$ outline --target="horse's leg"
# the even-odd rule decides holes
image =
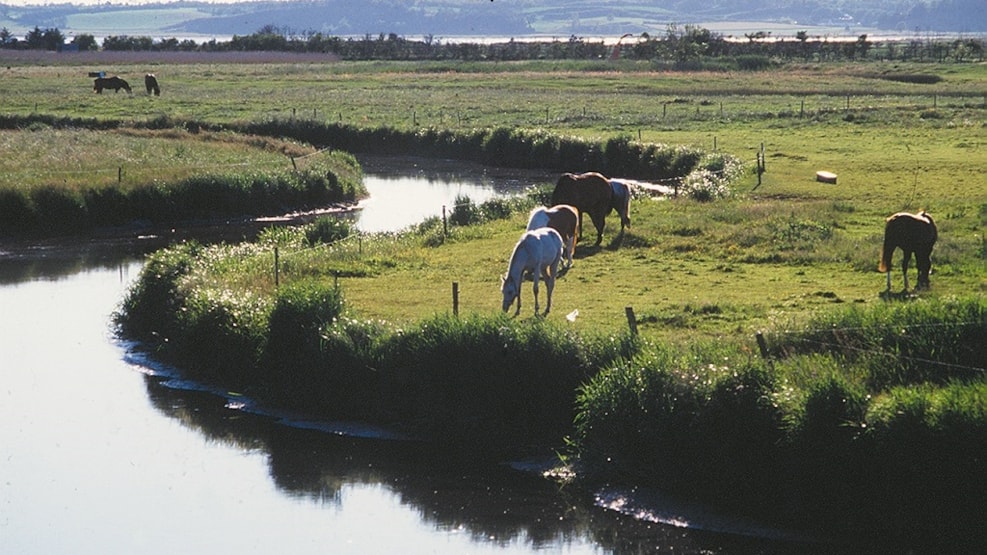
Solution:
[[[544,314],[547,316],[551,310],[553,292],[555,283],[558,265],[559,261],[557,260],[551,264],[550,273],[546,273],[545,277],[547,294],[547,300],[546,309]]]
[[[597,232],[597,238],[594,246],[600,246],[602,242],[604,226],[605,226],[605,213],[591,213],[590,215]]]
[[[916,252],[916,264],[918,271],[918,283],[917,288],[928,288],[930,285],[929,278],[931,267],[931,249],[926,249],[924,248]]]
[[[908,278],[907,276],[909,263],[912,256],[912,251],[908,250],[904,250],[904,254],[902,262],[902,266],[904,285],[904,292],[908,292]]]
[[[537,316],[539,312],[539,301],[538,297],[539,289],[539,279],[541,272],[540,268],[537,267],[532,271],[533,277],[534,309],[534,314]]]
[[[575,234],[568,236],[566,243],[566,253],[567,263],[566,267],[570,269],[573,264],[573,257],[576,239]]]

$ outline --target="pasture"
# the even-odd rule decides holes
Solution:
[[[137,122],[184,121],[212,123],[307,119],[371,127],[465,129],[489,126],[524,127],[577,136],[688,145],[733,154],[751,166],[763,150],[766,170],[760,179],[751,171],[735,183],[733,199],[711,203],[634,199],[630,208],[634,225],[619,245],[609,243],[620,222],[612,213],[607,220],[608,237],[599,251],[581,241],[574,269],[559,280],[551,319],[579,310],[575,328],[607,329],[624,325],[624,306],[634,307],[644,333],[667,337],[746,335],[767,322],[795,318],[838,303],[877,303],[885,281],[876,269],[884,216],[899,211],[929,210],[941,228],[933,258],[932,295],[982,294],[987,287],[984,269],[987,185],[982,175],[986,140],[985,65],[805,65],[764,72],[726,73],[658,72],[645,63],[572,62],[556,63],[343,63],[312,56],[273,55],[269,61],[246,53],[239,64],[235,55],[133,53],[127,56],[84,53],[77,55],[47,54],[43,63],[1,58],[3,113]],[[458,228],[438,247],[415,252],[412,263],[374,270],[372,279],[341,279],[351,306],[367,317],[407,322],[450,309],[449,283],[461,283],[463,310],[485,312],[499,307],[498,283],[513,244],[524,227],[523,215],[476,229]],[[92,69],[136,81],[147,71],[157,74],[163,95],[92,94]],[[40,150],[53,153],[43,166],[26,161],[10,172],[27,181],[57,169],[74,170],[77,166],[56,137]],[[839,174],[838,185],[820,184],[813,179],[819,169]],[[13,151],[22,132],[5,130],[4,154]],[[95,158],[92,167],[112,168],[120,162]],[[129,148],[146,149],[152,143],[135,136]],[[172,159],[183,150],[180,142],[169,144]],[[940,79],[908,79],[933,73]]]
[[[727,198],[707,201],[636,196],[630,203],[631,228],[618,238],[619,219],[611,213],[599,248],[591,232],[577,245],[574,265],[556,280],[549,316],[531,316],[532,301],[516,319],[504,315],[500,281],[531,206],[519,206],[479,224],[444,226],[432,219],[406,232],[312,247],[302,230],[269,230],[251,245],[184,245],[153,254],[116,321],[126,335],[147,340],[228,390],[245,391],[290,408],[398,425],[474,453],[567,445],[583,477],[675,488],[724,505],[873,538],[878,546],[980,543],[979,498],[985,417],[982,346],[987,185],[982,179],[985,119],[983,66],[894,68],[895,72],[941,71],[944,78],[931,86],[875,77],[878,67],[823,67],[757,74],[669,74],[602,64],[567,65],[306,64],[156,67],[164,96],[74,96],[100,117],[179,121],[340,120],[373,128],[525,127],[572,135],[691,145],[732,154],[749,164]],[[939,227],[929,291],[888,297],[877,264],[887,214],[924,207]],[[754,334],[763,328],[773,359],[759,357]],[[639,339],[626,332],[625,307],[634,308]],[[836,185],[813,180],[819,169],[839,174]],[[451,283],[458,284],[460,317],[452,317]],[[535,184],[535,199],[550,199],[551,184]],[[279,247],[279,277],[273,272],[274,247]],[[761,157],[766,174],[751,171]]]

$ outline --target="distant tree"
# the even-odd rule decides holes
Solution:
[[[98,50],[98,44],[94,36],[90,34],[80,34],[73,37],[72,43],[78,46],[79,51],[94,51]]]
[[[44,35],[42,30],[36,25],[33,30],[29,31],[25,36],[25,42],[28,49],[44,49]]]
[[[869,51],[872,45],[872,43],[867,40],[867,34],[863,34],[858,37],[856,44],[856,51],[857,55],[861,58],[866,58]]]
[[[5,47],[17,40],[16,39],[7,27],[3,27],[0,31],[0,47]]]
[[[173,37],[168,39],[161,39],[161,41],[155,45],[155,50],[166,51],[176,51],[179,47],[179,43],[178,39]]]
[[[153,38],[145,36],[133,37],[124,35],[122,36],[109,36],[105,38],[103,42],[103,49],[109,51],[145,51],[152,50],[153,46]]]
[[[48,28],[43,31],[37,26],[26,34],[25,41],[28,49],[47,50],[53,51],[58,49],[65,44],[65,38],[61,31],[56,28]]]
[[[43,32],[42,37],[45,49],[51,51],[59,50],[65,43],[65,36],[58,28],[48,28]]]

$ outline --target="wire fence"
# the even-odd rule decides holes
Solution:
[[[853,345],[849,341],[837,342],[806,336],[830,336],[849,335],[860,332],[873,332],[874,327],[850,327],[838,328],[834,327],[821,329],[772,331],[773,335],[787,338],[787,342],[806,344],[835,352],[845,352],[849,351],[859,354],[890,359],[922,366],[967,372],[987,376],[987,368],[948,362],[872,348]],[[984,327],[984,321],[962,321],[958,322],[899,325],[889,326],[885,331],[894,330],[902,334],[911,331],[925,331],[933,329],[952,329],[964,327]],[[768,359],[770,352],[760,331],[757,336],[762,356]]]

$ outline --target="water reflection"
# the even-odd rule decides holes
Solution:
[[[441,216],[444,206],[448,213],[454,209],[456,199],[461,195],[468,197],[476,206],[492,198],[519,193],[533,186],[552,182],[556,176],[552,172],[489,167],[477,164],[448,160],[436,160],[411,157],[383,157],[365,156],[359,158],[365,174],[364,183],[371,196],[361,204],[362,209],[351,215],[357,227],[364,232],[394,231],[421,222],[427,218]]]
[[[166,387],[158,376],[145,377],[148,395],[156,409],[212,440],[240,450],[265,452],[271,479],[283,493],[322,506],[342,507],[350,489],[381,488],[393,494],[400,504],[410,508],[437,532],[466,534],[471,541],[509,551],[559,549],[594,552],[600,549],[616,553],[645,553],[660,549],[683,553],[730,551],[735,552],[782,552],[794,546],[756,539],[707,533],[638,520],[596,507],[589,492],[571,486],[566,487],[536,475],[515,470],[508,465],[438,452],[428,445],[419,442],[360,439],[283,426],[269,419],[228,409],[224,400],[208,393]]]

